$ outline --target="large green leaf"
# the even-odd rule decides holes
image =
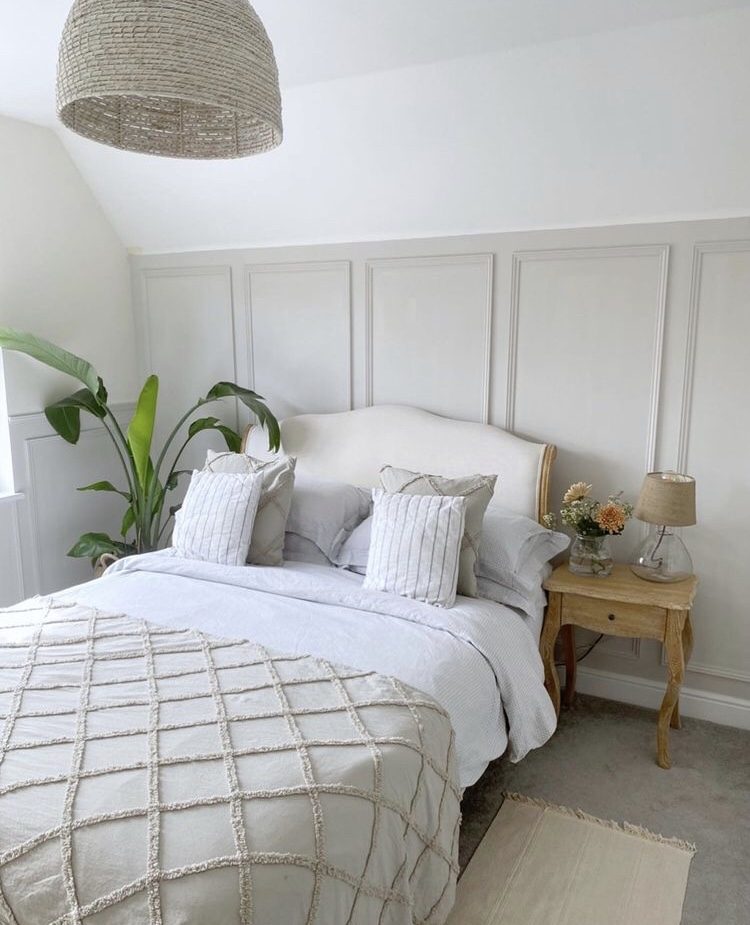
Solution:
[[[190,425],[188,433],[190,438],[194,437],[197,433],[207,430],[215,430],[221,433],[229,450],[236,453],[240,451],[241,447],[241,437],[236,431],[222,423],[218,418],[212,417],[206,417],[195,421]]]
[[[222,381],[214,385],[207,394],[206,400],[211,401],[226,397],[235,397],[244,403],[256,416],[260,424],[267,430],[270,450],[275,451],[279,449],[280,443],[280,431],[278,422],[264,402],[263,398],[253,391],[240,386],[234,383]]]
[[[89,491],[100,492],[112,492],[120,495],[127,500],[130,501],[130,496],[128,493],[116,488],[112,483],[106,480],[102,480],[83,487],[79,487],[76,491],[85,492]]]
[[[52,368],[71,376],[81,382],[101,405],[106,402],[107,396],[101,379],[92,365],[81,358],[43,339],[31,334],[0,326],[0,347],[25,354]]]
[[[126,538],[128,533],[135,523],[135,513],[132,506],[128,506],[125,512],[121,525],[120,531],[122,536]]]
[[[95,559],[105,553],[112,553],[122,556],[132,554],[136,548],[132,545],[113,540],[105,533],[88,533],[81,536],[67,554],[70,557]]]
[[[135,412],[127,430],[127,439],[132,455],[139,482],[143,490],[147,490],[152,469],[150,458],[150,454],[154,428],[158,395],[159,381],[157,376],[153,375],[146,380],[138,400]]]
[[[104,406],[100,405],[93,394],[87,389],[81,389],[75,393],[52,404],[45,408],[45,415],[48,421],[55,431],[69,443],[76,444],[80,436],[80,410],[86,410],[100,419],[105,416]]]

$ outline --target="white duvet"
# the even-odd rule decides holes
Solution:
[[[544,744],[556,728],[555,712],[543,685],[543,668],[538,651],[539,621],[486,599],[458,597],[455,607],[442,609],[381,592],[362,590],[362,577],[344,570],[302,563],[287,563],[282,567],[232,567],[181,559],[168,550],[123,560],[112,567],[102,579],[67,591],[57,596],[176,628],[190,627],[219,636],[247,638],[281,652],[308,655],[397,678],[434,698],[447,711],[455,732],[460,787],[470,786],[480,777],[489,762],[507,750],[512,761],[519,761],[532,749]]]

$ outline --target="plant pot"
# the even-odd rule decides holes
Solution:
[[[609,536],[587,536],[577,535],[571,546],[569,565],[570,572],[580,575],[591,575],[597,577],[606,577],[610,575],[614,564],[609,544]]]
[[[99,556],[94,565],[94,573],[96,578],[101,577],[107,568],[119,560],[119,556],[112,553],[105,553]]]

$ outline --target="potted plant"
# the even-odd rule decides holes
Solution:
[[[124,432],[110,407],[105,383],[89,362],[47,341],[30,334],[0,327],[0,347],[25,354],[54,369],[67,374],[80,382],[84,387],[45,408],[45,415],[56,433],[71,444],[77,444],[81,433],[80,421],[81,411],[98,419],[111,440],[122,468],[125,482],[120,488],[105,479],[82,487],[78,491],[112,492],[121,496],[125,504],[119,539],[113,539],[105,533],[92,532],[82,535],[69,551],[69,557],[90,557],[94,565],[102,556],[119,558],[131,554],[150,551],[159,547],[179,506],[169,506],[168,495],[177,488],[180,477],[187,472],[178,467],[184,450],[196,434],[209,430],[218,431],[231,451],[239,452],[242,438],[235,430],[211,416],[194,420],[183,430],[192,415],[202,406],[228,398],[238,399],[251,410],[268,433],[270,450],[277,450],[280,444],[279,424],[260,395],[231,382],[218,382],[191,406],[179,420],[154,458],[152,448],[160,379],[154,375],[149,376],[142,389],[132,418]]]
[[[604,504],[591,497],[592,485],[582,482],[575,482],[564,492],[560,515],[561,521],[574,531],[575,538],[571,546],[569,568],[573,573],[606,577],[612,572],[613,560],[609,546],[609,537],[621,534],[633,511],[632,505],[621,500],[621,493],[609,496]],[[550,513],[543,518],[544,524],[550,529],[556,529],[557,515]]]

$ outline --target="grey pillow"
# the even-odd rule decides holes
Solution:
[[[331,562],[313,541],[292,532],[285,533],[285,541],[283,554],[285,562],[298,562],[331,566]]]
[[[296,481],[286,530],[315,543],[328,560],[334,560],[342,544],[351,531],[371,512],[371,492],[348,484],[305,476],[299,476]]]
[[[231,473],[261,473],[263,478],[262,491],[255,520],[247,562],[254,565],[278,566],[283,563],[284,536],[293,494],[296,459],[288,457],[266,461],[256,459],[246,454],[226,452],[218,453],[208,450],[204,471]]]
[[[472,597],[477,596],[476,566],[478,558],[484,514],[493,494],[498,475],[474,475],[450,479],[444,477],[399,469],[386,465],[380,471],[381,484],[387,492],[417,495],[437,495],[466,498],[465,527],[461,550],[457,592]]]

